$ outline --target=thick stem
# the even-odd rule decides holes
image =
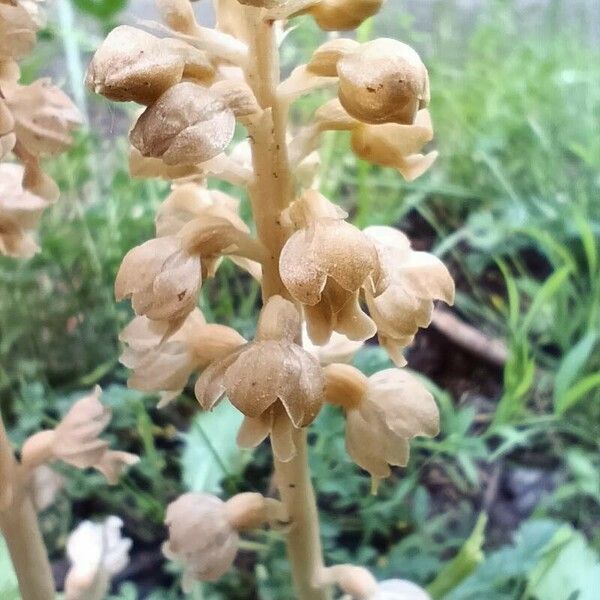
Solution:
[[[290,298],[280,278],[279,257],[290,232],[283,223],[282,212],[292,200],[294,191],[287,151],[286,137],[288,112],[286,104],[278,100],[276,91],[280,81],[279,58],[274,21],[262,20],[260,10],[244,7],[243,12],[248,26],[249,58],[247,77],[263,110],[262,117],[249,129],[255,178],[249,190],[258,236],[268,251],[267,259],[263,263],[263,300],[277,294]],[[281,498],[291,522],[291,528],[287,538],[287,550],[298,600],[330,600],[329,587],[319,587],[317,583],[323,564],[317,508],[308,466],[306,429],[294,432],[297,455],[286,464],[275,459],[275,475]]]
[[[297,450],[296,456],[290,462],[281,462],[274,458],[275,470],[275,479],[283,502],[287,509],[292,528],[287,537],[287,550],[298,600],[328,600],[331,596],[328,587],[319,587],[320,575],[323,569],[322,551],[316,502],[308,465],[307,431],[304,429],[295,431],[294,439]]]
[[[12,496],[10,504],[0,512],[0,528],[7,544],[17,577],[22,600],[52,600],[55,596],[53,579],[46,551],[37,521],[37,516],[31,499],[26,488],[26,482],[19,481],[19,469],[13,456],[12,449],[1,418],[0,419],[0,450],[3,465],[12,463],[8,473],[10,477],[8,482],[12,489]],[[7,482],[3,480],[1,484],[5,486]],[[6,474],[3,469],[2,476]]]

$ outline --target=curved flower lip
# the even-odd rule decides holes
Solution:
[[[392,122],[404,124],[412,124],[416,117],[418,110],[426,107],[430,99],[429,82],[427,70],[417,53],[409,46],[396,40],[381,38],[361,45],[357,50],[342,57],[337,64],[339,79],[339,100],[350,115],[365,123],[376,124]]]
[[[191,82],[183,82],[169,88],[156,101],[144,111],[130,133],[130,141],[140,151],[143,156],[160,158],[168,165],[192,165],[207,161],[219,155],[232,140],[235,127],[235,115],[219,97],[201,86]]]

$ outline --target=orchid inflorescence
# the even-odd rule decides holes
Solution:
[[[333,584],[354,598],[400,598],[392,582],[379,585],[357,566],[323,567],[314,522],[314,497],[305,468],[305,432],[326,403],[339,407],[346,418],[346,446],[352,459],[371,474],[374,491],[393,465],[407,465],[411,438],[438,434],[439,418],[435,401],[420,380],[406,370],[403,352],[420,328],[430,325],[435,299],[453,303],[455,285],[445,266],[433,255],[413,250],[407,236],[391,227],[370,227],[362,231],[349,222],[347,212],[318,192],[318,150],[322,132],[348,131],[354,154],[377,165],[395,168],[408,181],[420,176],[435,162],[436,152],[422,153],[434,135],[427,107],[431,95],[427,69],[414,49],[394,39],[380,39],[365,43],[332,36],[284,80],[280,77],[279,48],[288,19],[309,13],[324,31],[351,30],[380,9],[383,0],[214,0],[217,24],[213,30],[198,23],[189,0],[156,0],[163,23],[144,21],[137,27],[122,25],[111,31],[91,60],[86,79],[88,88],[114,101],[133,101],[145,107],[129,133],[131,175],[172,180],[172,191],[157,211],[155,238],[131,250],[124,258],[115,285],[117,300],[129,298],[136,316],[121,336],[126,346],[121,362],[133,370],[129,384],[140,390],[161,392],[161,406],[175,399],[194,375],[196,400],[207,411],[226,399],[245,416],[236,438],[241,447],[254,447],[270,437],[281,503],[272,504],[261,495],[241,496],[236,505],[241,513],[253,513],[252,526],[273,525],[274,513],[289,523],[288,547],[298,598],[329,598]],[[241,527],[232,524],[228,503],[207,494],[186,494],[169,506],[167,555],[183,563],[186,590],[193,580],[216,580],[234,561]],[[254,339],[246,340],[230,327],[207,323],[196,302],[201,288],[227,258],[261,282],[264,301]],[[376,335],[397,367],[366,377],[348,363],[362,344]],[[291,104],[309,92],[331,89],[331,98],[315,112],[310,123],[296,130],[287,125]],[[239,217],[239,200],[207,184],[209,180],[223,180],[248,192],[257,234]],[[245,129],[247,138],[233,144],[236,123]],[[362,580],[364,590],[354,593],[349,581]]]

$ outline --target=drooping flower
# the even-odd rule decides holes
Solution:
[[[379,481],[391,475],[390,465],[406,466],[409,456],[409,440],[417,436],[435,436],[439,431],[439,413],[433,397],[416,377],[401,369],[384,370],[368,378],[351,365],[334,364],[324,368],[326,384],[325,391],[327,402],[343,407],[346,415],[346,446],[349,454],[355,463],[370,473],[375,491]]]
[[[337,64],[339,79],[339,100],[350,115],[365,123],[376,124],[388,123],[413,124],[420,109],[426,108],[430,98],[429,81],[427,70],[416,51],[409,46],[393,39],[381,38],[361,45],[354,51],[343,56]]]
[[[93,91],[115,101],[131,101],[147,105],[153,103],[166,91],[180,82],[184,76],[203,83],[209,83],[213,78],[214,70],[206,54],[190,45],[170,38],[159,38],[137,28],[123,25],[113,29],[96,52],[88,68],[86,76],[86,85]]]
[[[280,256],[280,269],[282,281],[293,298],[303,305],[308,326],[308,332],[313,342],[324,345],[329,339],[333,331],[337,331],[354,340],[366,340],[375,334],[374,322],[360,309],[359,294],[361,287],[368,285],[378,271],[378,257],[373,243],[355,227],[344,220],[347,214],[314,190],[308,190],[288,208],[289,217],[297,230],[286,243]]]
[[[111,418],[111,410],[100,402],[101,389],[97,385],[93,392],[77,401],[53,430],[46,430],[35,434],[26,441],[22,449],[22,465],[30,471],[45,463],[55,460],[59,460],[81,469],[93,467],[102,473],[110,484],[116,483],[120,474],[127,466],[135,464],[140,458],[130,453],[111,450],[108,442],[100,438]]]
[[[17,1],[13,2],[0,2],[0,56],[19,59],[27,55],[32,50],[36,40],[37,25],[31,16],[23,5]]]
[[[28,258],[35,254],[38,250],[33,234],[43,212],[55,199],[52,194],[51,198],[43,197],[24,187],[26,183],[26,171],[23,166],[15,163],[1,163],[0,168],[0,254],[22,258]]]
[[[168,540],[163,546],[163,552],[167,558],[181,563],[184,568],[181,588],[188,594],[195,581],[215,581],[228,571],[232,565],[239,548],[240,532],[259,528],[266,524],[276,524],[285,517],[281,503],[257,493],[244,493],[236,495],[225,502],[215,496],[204,493],[186,493],[178,498],[167,507],[165,522],[169,530]]]
[[[356,50],[361,45],[354,40],[346,38],[334,38],[326,42],[317,48],[313,53],[307,65],[307,70],[317,75],[329,77],[337,77],[337,64],[342,57]]]
[[[401,231],[388,227],[377,226],[367,228],[364,232],[376,245],[381,267],[380,274],[375,286],[377,293],[365,287],[365,295],[370,314],[377,325],[379,341],[385,347],[396,364],[401,367],[405,362],[402,352],[403,348],[410,344],[419,328],[428,326],[431,321],[435,300],[442,300],[449,304],[454,302],[454,283],[446,267],[438,258],[431,254],[412,250],[408,239]]]
[[[211,410],[224,395],[246,416],[238,437],[238,443],[244,447],[256,446],[270,434],[274,452],[281,461],[290,460],[296,454],[292,430],[308,426],[314,419],[321,408],[323,396],[323,379],[321,369],[316,359],[295,343],[300,331],[300,316],[292,303],[278,296],[271,297],[262,310],[254,340],[209,366],[198,379],[195,390],[198,401],[205,410]]]
[[[345,336],[334,331],[331,336],[330,340],[325,344],[320,346],[312,343],[307,331],[306,323],[303,323],[303,348],[317,359],[322,366],[326,366],[334,363],[350,363],[355,355],[363,347],[363,342],[351,340]]]
[[[67,555],[71,564],[65,580],[65,600],[102,600],[106,595],[109,589],[111,579],[126,567],[129,562],[129,552],[133,542],[129,539],[122,537],[121,531],[123,523],[119,517],[110,516],[102,523],[96,523],[89,521],[83,521],[69,536],[67,543]]]
[[[130,142],[139,150],[143,156],[160,158],[168,165],[191,165],[204,162],[215,157],[225,149],[233,138],[235,126],[235,115],[219,96],[199,85],[188,81],[169,87],[159,98],[144,111],[130,133]]]
[[[183,318],[192,311],[196,304],[198,291],[202,282],[201,259],[199,255],[186,252],[181,240],[175,236],[167,236],[150,240],[130,250],[124,258],[115,280],[115,295],[118,301],[130,297],[136,315],[144,315],[153,320],[177,320]]]
[[[36,511],[41,512],[52,505],[57,494],[65,486],[65,479],[48,465],[42,464],[33,470],[31,477],[31,492],[32,498]]]
[[[186,318],[175,332],[170,333],[171,325],[164,321],[154,321],[143,316],[134,318],[130,324],[121,332],[120,340],[125,343],[126,347],[120,358],[121,363],[133,371],[128,380],[128,386],[138,390],[161,392],[159,407],[163,407],[181,393],[192,374],[205,368],[214,361],[222,358],[244,343],[245,339],[232,328],[217,324],[207,324],[203,315],[197,307]]]
[[[352,149],[357,156],[374,164],[398,169],[406,181],[412,181],[420,176],[431,167],[439,154],[434,150],[425,155],[420,152],[425,145],[433,139],[433,129],[428,109],[418,111],[414,124],[410,125],[403,125],[392,123],[377,125],[360,124],[352,130]]]
[[[81,124],[81,117],[78,110],[66,94],[51,83],[49,78],[40,79],[29,85],[23,86],[17,84],[3,87],[6,103],[14,119],[14,132],[19,143],[32,156],[62,153],[72,145],[73,140],[71,134],[74,129]]]

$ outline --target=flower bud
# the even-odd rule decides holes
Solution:
[[[358,49],[341,58],[337,65],[339,77],[339,100],[350,115],[365,123],[376,124],[394,122],[402,124],[412,124],[419,110],[426,107],[429,101],[429,83],[427,70],[419,56],[411,47],[396,40],[382,38],[361,45]]]
[[[89,66],[86,78],[86,85],[92,90],[116,101],[132,101],[142,104],[150,104],[168,89],[180,82],[186,68],[192,69],[195,77],[210,81],[214,72],[210,64],[203,53],[188,45],[172,39],[161,39],[141,30],[128,26],[119,26],[111,31],[95,54]]]
[[[140,151],[143,156],[160,158],[168,165],[191,165],[204,162],[216,156],[225,149],[233,137],[235,126],[235,118],[233,112],[225,105],[223,101],[208,90],[192,82],[183,82],[172,87],[159,97],[157,101],[145,110],[130,133],[130,141]]]
[[[210,88],[212,92],[223,100],[224,104],[232,110],[236,118],[242,118],[259,112],[261,109],[254,94],[248,84],[243,81],[222,80],[216,83]]]
[[[185,252],[179,239],[173,236],[169,236],[150,240],[128,252],[124,258],[115,280],[115,295],[117,300],[131,298],[133,308],[137,315],[146,315],[149,319],[162,320],[174,320],[182,318],[192,311],[196,304],[198,291],[202,283],[201,264],[200,257]]]
[[[321,45],[313,54],[307,65],[308,70],[317,75],[331,77],[337,77],[337,64],[342,57],[356,50],[359,46],[357,41],[345,38],[337,38],[328,41]]]
[[[309,7],[308,11],[314,18],[322,30],[328,31],[349,30],[358,27],[363,21],[377,13],[385,0],[322,0]]]

